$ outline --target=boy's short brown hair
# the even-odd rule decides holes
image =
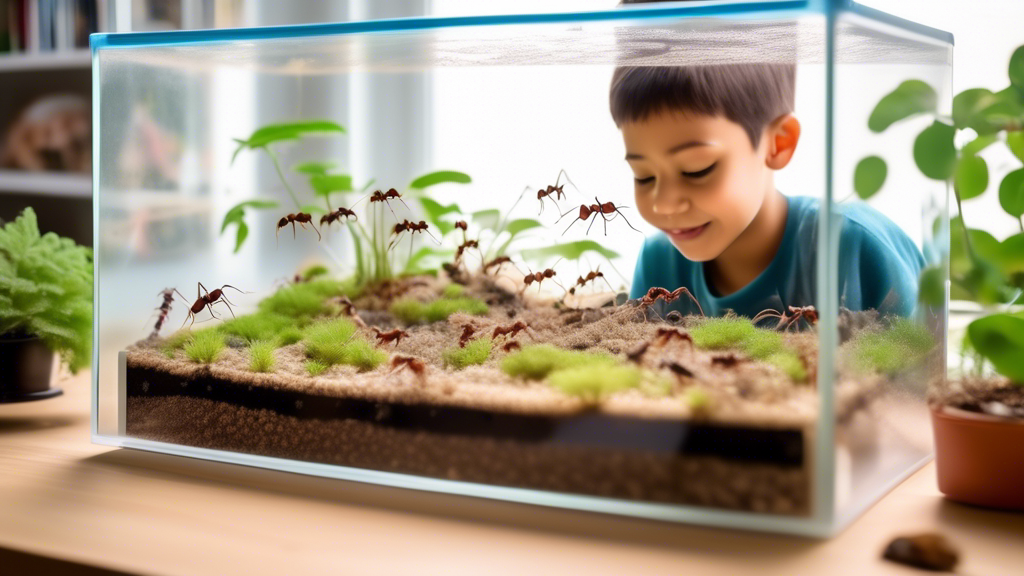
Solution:
[[[613,73],[610,92],[611,114],[617,126],[630,122],[643,121],[653,114],[669,111],[676,111],[711,116],[722,115],[743,127],[755,149],[766,126],[780,117],[794,110],[795,64],[744,63],[700,66],[646,67],[620,66]]]

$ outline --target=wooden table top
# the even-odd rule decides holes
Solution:
[[[945,501],[936,489],[934,465],[928,465],[897,488],[838,537],[824,541],[671,524],[383,487],[95,445],[89,439],[89,376],[61,377],[62,397],[33,403],[0,406],[0,548],[91,566],[134,573],[195,575],[235,573],[394,574],[637,574],[924,574],[880,559],[881,550],[894,535],[927,531],[941,531],[962,550],[960,573],[987,576],[1024,573],[1024,515],[968,507]]]

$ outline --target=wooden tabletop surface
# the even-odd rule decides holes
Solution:
[[[63,397],[32,403],[0,406],[0,549],[130,573],[194,575],[239,573],[314,574],[601,574],[925,574],[881,560],[880,552],[894,535],[924,531],[941,531],[962,550],[961,574],[993,576],[1024,573],[1024,516],[963,506],[944,500],[936,489],[934,465],[925,466],[835,539],[825,541],[687,526],[389,488],[94,445],[89,442],[89,374],[61,378]]]

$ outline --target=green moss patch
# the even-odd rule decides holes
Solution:
[[[799,356],[784,344],[783,337],[780,333],[756,327],[746,318],[733,316],[728,317],[704,319],[699,325],[692,328],[690,332],[696,346],[700,348],[713,350],[726,349],[739,349],[752,359],[760,360],[775,366],[795,381],[805,381],[807,377],[805,366]]]
[[[502,360],[501,367],[502,371],[511,376],[538,380],[543,379],[556,370],[562,370],[572,368],[594,366],[611,366],[617,363],[617,359],[609,354],[565,350],[552,345],[541,344],[528,346],[519,351],[507,356]]]
[[[447,349],[442,352],[442,357],[445,367],[450,366],[460,370],[470,365],[479,365],[484,363],[489,356],[493,348],[493,340],[489,337],[483,337],[471,341],[464,347],[455,347]]]
[[[262,373],[271,372],[276,362],[275,353],[275,346],[273,342],[257,341],[250,344],[249,348],[250,370]]]
[[[445,320],[454,313],[461,312],[476,315],[486,315],[490,308],[482,301],[474,298],[464,297],[455,298],[442,298],[426,303],[411,299],[401,299],[394,302],[389,308],[389,312],[396,318],[407,324],[432,323]]]
[[[638,367],[624,365],[620,366],[590,365],[558,370],[551,373],[548,377],[549,384],[556,389],[568,395],[580,397],[589,400],[597,400],[614,393],[638,387],[641,383],[643,375]]]
[[[329,367],[329,365],[319,361],[315,360],[307,360],[304,366],[307,372],[311,376],[317,376],[321,374],[326,371]]]
[[[286,329],[294,327],[294,320],[288,317],[268,312],[258,312],[258,313],[242,316],[225,321],[217,328],[224,334],[235,336],[249,343],[260,341],[276,341],[279,333]]]
[[[224,336],[220,333],[214,330],[204,330],[193,333],[191,338],[184,345],[184,350],[187,358],[193,362],[198,363],[208,364],[216,361],[225,346]]]
[[[879,332],[871,332],[860,335],[852,342],[849,353],[854,369],[863,372],[874,372],[892,375],[917,365],[929,351],[933,349],[935,342],[932,336],[924,326],[907,319],[900,319],[887,329]]]
[[[387,353],[377,349],[365,339],[354,335],[356,331],[356,325],[345,317],[314,323],[306,329],[303,340],[307,357],[328,366],[336,364],[344,364],[356,366],[361,370],[369,370],[375,368],[387,359]]]
[[[453,283],[445,286],[442,292],[442,297],[445,298],[452,299],[462,297],[464,296],[466,291],[465,287],[459,284]]]
[[[352,290],[351,286],[345,283],[333,280],[321,278],[313,281],[290,285],[280,289],[272,295],[260,302],[259,307],[260,312],[282,316],[302,322],[307,322],[314,317],[330,313],[334,307],[329,303],[329,299],[337,296],[348,295]]]

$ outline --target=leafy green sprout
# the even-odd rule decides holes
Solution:
[[[1019,300],[1024,292],[1024,167],[1013,170],[1003,176],[997,191],[999,204],[1005,213],[1016,220],[1021,232],[999,241],[986,232],[968,227],[963,217],[962,203],[981,196],[990,186],[989,168],[981,152],[1001,141],[1013,156],[1024,163],[1024,45],[1013,51],[1008,68],[1009,86],[997,92],[982,88],[965,90],[954,97],[951,118],[943,118],[937,114],[938,95],[928,84],[919,80],[908,80],[884,97],[875,107],[867,124],[872,131],[881,132],[896,122],[920,115],[931,115],[935,120],[915,137],[912,150],[915,163],[923,176],[952,184],[958,215],[949,222],[950,251],[949,264],[950,298],[973,301],[986,305],[1001,304],[1008,306]],[[998,372],[1024,385],[1024,343],[1010,330],[1019,330],[1018,318],[1009,313],[998,313],[975,320],[968,328],[969,350],[991,362]],[[863,199],[869,199],[882,188],[886,174],[885,163],[877,156],[862,159],[855,169],[855,192]],[[920,280],[919,301],[937,308],[946,306],[945,273],[940,264],[924,268]],[[958,132],[969,134],[973,139],[957,151],[954,142]]]

